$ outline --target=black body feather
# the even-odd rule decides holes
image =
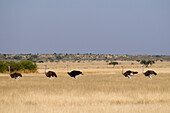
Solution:
[[[16,78],[21,77],[23,76],[19,73],[15,72],[15,73],[10,74],[11,78],[13,78],[18,79]]]
[[[46,74],[46,76],[50,78],[51,77],[57,77],[56,73],[52,71],[48,71]]]
[[[70,72],[66,72],[71,76],[69,77],[74,77],[76,80],[76,76],[77,76],[81,74],[83,75],[84,74],[80,71],[74,70]]]

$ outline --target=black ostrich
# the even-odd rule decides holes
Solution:
[[[67,72],[69,76],[70,74],[70,77],[74,77],[75,79],[76,80],[77,80],[77,76],[81,74],[83,75],[84,74],[80,71],[74,70],[70,72],[69,73],[68,69],[69,71],[68,66],[67,64]]]
[[[46,74],[46,64],[45,67],[45,75],[51,79],[52,81],[52,77],[57,77],[56,73],[52,71],[48,71]]]
[[[145,76],[150,78],[151,79],[152,79],[152,75],[155,75],[156,77],[157,73],[152,70],[146,70],[148,71],[144,72],[144,66],[142,66],[142,72]]]
[[[23,76],[21,74],[16,72],[11,74],[10,71],[10,66],[8,66],[9,70],[9,74],[11,77],[12,78],[16,78],[14,79],[18,80],[20,79],[18,78]]]
[[[129,70],[124,73],[123,74],[124,68],[122,65],[122,73],[124,76],[129,78],[130,80],[131,78],[131,76],[135,74],[138,74],[138,72],[131,71]]]

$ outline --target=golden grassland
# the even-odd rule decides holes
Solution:
[[[67,75],[65,71],[66,71],[65,63],[47,63],[48,70],[53,70],[57,73],[58,77],[51,80],[46,77],[42,70],[43,70],[44,64],[38,64],[38,70],[43,73],[27,74],[23,74],[23,77],[19,80],[11,79],[8,74],[0,74],[0,113],[147,113],[151,112],[158,113],[169,113],[170,109],[170,81],[169,62],[162,63],[153,65],[150,69],[153,69],[157,71],[158,75],[153,77],[153,79],[150,79],[144,76],[141,72],[141,65],[137,64],[131,65],[131,62],[122,62],[121,64],[125,66],[125,69],[137,70],[140,73],[138,75],[134,75],[131,79],[126,78],[120,73],[121,69],[119,65],[115,67],[106,65],[104,62],[88,62],[77,64],[69,63],[70,69],[68,70],[77,69],[82,70],[85,74],[81,76],[78,76],[78,80],[75,80]]]

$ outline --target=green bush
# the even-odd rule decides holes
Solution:
[[[27,60],[26,61],[16,62],[8,62],[0,61],[0,72],[2,73],[8,71],[9,71],[8,68],[9,65],[10,67],[11,72],[15,71],[19,71],[26,70],[34,72],[37,70],[37,65],[31,61]]]
[[[138,62],[140,62],[140,60],[135,60]]]
[[[43,63],[45,62],[41,60],[39,61],[37,62],[39,63]]]
[[[114,65],[112,66],[118,65],[118,62],[113,62],[112,60],[109,64],[110,65]]]
[[[13,59],[20,60],[22,59],[22,56],[14,56]]]
[[[150,66],[153,64],[155,64],[155,61],[151,60],[145,61],[147,60],[143,60],[139,63],[146,65],[147,68],[150,64]]]
[[[37,65],[31,61],[27,60],[26,61],[22,61],[20,62],[21,68],[22,69],[24,69],[32,71],[36,71],[37,69]]]
[[[4,61],[0,61],[0,72],[2,73],[6,71],[6,67],[7,67],[5,62]]]

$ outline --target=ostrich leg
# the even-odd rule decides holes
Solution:
[[[128,78],[131,79],[131,77],[132,76],[128,75]]]

